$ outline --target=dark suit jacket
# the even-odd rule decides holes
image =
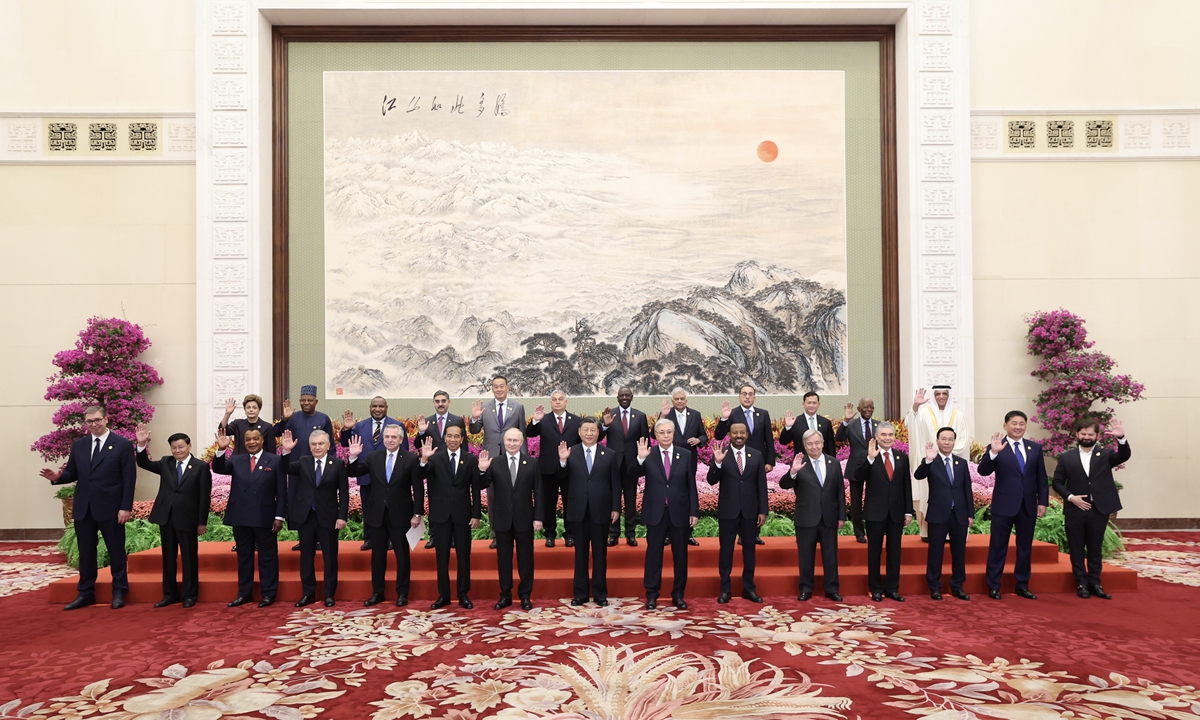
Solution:
[[[719,494],[717,518],[722,519],[734,519],[740,517],[757,520],[757,514],[767,515],[768,511],[767,485],[764,456],[761,452],[747,446],[745,450],[745,462],[744,471],[739,472],[737,465],[734,448],[729,448],[720,467],[716,466],[715,462],[710,462],[707,480],[710,485],[719,485]]]
[[[979,463],[978,472],[982,477],[996,472],[991,505],[992,515],[1011,516],[1018,514],[1023,504],[1030,514],[1036,514],[1037,505],[1048,505],[1048,480],[1041,444],[1027,439],[1022,439],[1026,457],[1025,472],[1021,473],[1012,448],[1006,438],[1006,446],[993,461],[989,448]]]
[[[289,526],[306,523],[314,512],[317,525],[328,530],[334,528],[337,520],[347,520],[349,492],[347,469],[344,461],[330,453],[325,456],[326,463],[323,471],[320,485],[316,485],[315,470],[315,459],[310,455],[289,461],[287,468],[290,478],[288,483],[289,511],[288,518]]]
[[[584,509],[589,508],[587,520],[593,523],[602,523],[607,526],[611,520],[611,512],[620,512],[621,494],[620,456],[598,443],[594,448],[592,473],[588,473],[584,446],[580,444],[571,448],[566,467],[559,467],[558,477],[568,479],[568,495],[572,500],[567,507],[566,521],[580,522],[585,520]],[[553,517],[554,508],[546,508],[544,512],[547,520]],[[554,455],[557,459],[557,449]]]
[[[90,508],[93,519],[101,521],[116,520],[119,510],[131,511],[136,483],[136,463],[134,446],[129,440],[110,431],[107,441],[101,444],[100,451],[93,463],[91,453],[95,438],[90,433],[73,442],[67,464],[56,484],[76,483],[74,498],[73,520],[84,518]]]
[[[784,427],[779,434],[779,442],[783,445],[792,444],[794,451],[798,454],[805,454],[802,440],[803,434],[809,429],[806,416],[802,414],[795,419],[792,429]],[[823,438],[823,454],[836,457],[837,447],[831,421],[824,416],[816,415],[817,427]]]
[[[891,480],[888,479],[881,449],[880,454],[873,463],[869,463],[865,457],[855,470],[858,482],[864,483],[864,499],[863,520],[871,522],[890,520],[904,525],[904,515],[914,515],[913,499],[908,456],[904,453],[896,451],[893,447],[892,453],[894,461],[893,476]]]
[[[173,457],[157,460],[150,460],[145,449],[136,456],[137,466],[160,475],[159,489],[149,517],[150,522],[161,525],[169,524],[178,530],[195,532],[198,526],[207,524],[211,500],[211,470],[208,464],[189,455],[182,478],[177,482],[176,470],[177,462]]]
[[[519,454],[516,482],[511,477],[507,453],[493,459],[485,475],[484,486],[493,485],[489,510],[489,520],[492,528],[499,532],[533,532],[533,521],[544,520],[536,506],[542,492],[542,474],[533,458],[523,452]]]
[[[637,443],[640,438],[652,439],[646,415],[642,412],[631,407],[629,409],[629,431],[626,436],[621,418],[621,409],[619,405],[614,411],[614,423],[603,430],[603,436],[606,440],[606,445],[622,458],[622,471],[631,472],[637,464]]]
[[[428,436],[433,439],[435,449],[441,449],[444,445],[441,432],[438,427],[436,413],[430,415],[426,418],[429,423],[427,430],[423,433],[418,432],[415,443],[417,452]],[[461,429],[465,442],[467,430],[466,425],[463,417],[447,412],[446,415],[446,427],[456,426]]]
[[[748,447],[759,451],[765,459],[765,464],[774,466],[776,460],[775,441],[770,415],[766,410],[754,407],[754,427],[747,442]],[[728,435],[729,429],[735,423],[745,423],[745,410],[740,404],[731,411],[729,420],[719,421],[714,431],[714,439],[720,441]]]
[[[806,457],[806,461],[794,479],[789,470],[779,481],[781,489],[795,488],[796,496],[794,522],[794,527],[817,527],[823,519],[827,526],[836,527],[838,522],[846,520],[845,486],[840,464],[833,456],[823,454],[822,459],[825,464],[825,483],[821,485],[812,466],[812,460]]]
[[[927,480],[929,484],[928,503],[926,518],[928,523],[949,524],[952,518],[951,504],[953,500],[953,521],[958,524],[967,524],[968,520],[974,517],[974,500],[967,461],[957,456],[953,456],[954,468],[954,482],[952,487],[946,472],[940,453],[932,463],[922,460],[912,476],[918,480]]]
[[[245,454],[244,434],[252,427],[248,420],[244,418],[239,418],[230,421],[225,427],[226,433],[232,439],[234,455]],[[261,417],[254,423],[253,428],[260,430],[263,436],[263,451],[274,455],[276,451],[276,438],[273,425]],[[219,423],[218,428],[223,426]]]
[[[526,430],[526,437],[541,437],[538,465],[540,473],[548,475],[555,475],[559,468],[558,449],[560,442],[565,441],[570,448],[581,442],[578,432],[581,422],[580,417],[569,412],[564,412],[564,430],[560,433],[558,429],[556,416],[549,412],[544,415],[542,420],[536,424],[531,421]]]
[[[709,443],[709,435],[704,427],[703,420],[700,413],[690,408],[686,410],[686,421],[684,427],[680,426],[675,409],[671,407],[665,419],[670,419],[675,427],[675,432],[673,440],[673,446],[686,450],[691,454],[690,466],[694,476],[697,467],[698,457],[694,450]],[[700,445],[693,447],[686,442],[690,438],[696,438],[700,440]]]
[[[377,450],[384,449],[382,434],[383,429],[393,425],[399,427],[401,432],[401,442],[400,449],[404,451],[411,451],[406,425],[389,416],[385,416],[381,429],[379,443],[374,442],[374,419],[369,417],[356,423],[350,431],[343,430],[341,434],[340,443],[343,447],[349,447],[351,436],[356,436],[362,439],[362,452],[359,457],[363,457]],[[372,478],[368,475],[364,475],[357,480],[360,486],[370,484]]]
[[[402,450],[397,451],[390,482],[387,478],[386,465],[388,452],[386,448],[381,448],[358,458],[355,462],[348,465],[346,474],[358,478],[369,476],[373,489],[363,506],[363,520],[366,525],[377,527],[383,525],[385,508],[391,508],[393,522],[400,518],[407,522],[415,515],[424,515],[424,484],[419,455]],[[359,480],[360,485],[368,484]]]
[[[661,447],[653,447],[648,458],[639,467],[639,475],[645,475],[641,516],[643,525],[655,525],[662,521],[664,510],[669,511],[671,524],[677,526],[689,526],[689,517],[699,517],[698,496],[695,474],[695,454],[675,439],[671,448],[671,458],[670,477],[666,475],[662,459]]]
[[[224,524],[229,526],[270,528],[276,518],[285,518],[287,498],[287,475],[280,457],[271,453],[262,452],[254,471],[250,471],[250,454],[242,454],[226,458],[223,453],[218,453],[212,464],[213,472],[232,476],[227,507],[224,516]]]
[[[1055,491],[1065,500],[1069,495],[1090,496],[1093,507],[1102,514],[1110,514],[1118,511],[1122,508],[1113,475],[1113,468],[1127,461],[1132,456],[1128,441],[1119,444],[1116,453],[1109,448],[1094,447],[1089,465],[1089,474],[1085,474],[1077,449],[1071,449],[1059,455],[1053,479]],[[1066,503],[1064,512],[1079,511],[1072,503]]]
[[[849,442],[850,454],[846,468],[846,474],[852,482],[861,482],[855,472],[860,463],[865,462],[868,454],[868,440],[863,437],[863,418],[855,418],[850,421],[841,424],[835,434],[835,442]],[[871,419],[872,439],[878,428],[879,421]]]
[[[467,524],[469,520],[481,518],[481,493],[485,480],[484,474],[479,472],[477,459],[464,445],[459,448],[459,461],[456,472],[452,473],[449,451],[443,447],[432,456],[424,468],[424,476],[427,481],[427,495],[429,503],[429,521],[434,522],[453,522]]]

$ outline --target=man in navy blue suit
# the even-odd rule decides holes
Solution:
[[[383,429],[391,425],[400,426],[400,450],[408,452],[410,448],[406,427],[398,421],[388,416],[388,402],[381,396],[377,396],[371,400],[369,408],[370,417],[356,423],[352,411],[348,409],[343,413],[340,444],[349,449],[351,437],[361,438],[362,452],[363,456],[384,448]],[[370,498],[371,488],[371,474],[365,474],[355,479],[359,487],[361,505],[364,510]],[[364,525],[364,541],[359,550],[367,551],[372,549],[372,539],[369,526]]]
[[[217,435],[218,452],[211,466],[214,472],[232,476],[224,523],[232,527],[238,562],[238,595],[227,607],[235,607],[251,602],[254,573],[255,552],[257,548],[261,599],[258,607],[267,607],[275,602],[278,586],[278,546],[276,534],[282,529],[287,498],[287,478],[279,456],[263,451],[264,436],[261,430],[254,428],[247,430],[243,436],[246,453],[226,458],[225,451],[232,439],[220,428]]]
[[[636,471],[637,461],[637,442],[642,438],[651,438],[646,414],[630,406],[634,396],[631,387],[623,386],[617,392],[618,408],[606,408],[602,416],[601,433],[609,447],[621,457],[622,492],[624,503],[624,530],[627,545],[635,547],[639,544],[636,536],[638,475]],[[617,545],[621,525],[619,517],[610,527],[608,543],[609,548]]]
[[[737,422],[729,427],[730,446],[727,450],[718,443],[713,444],[713,458],[706,478],[710,485],[719,485],[718,512],[720,593],[717,603],[724,604],[731,600],[731,576],[736,538],[743,544],[742,598],[758,603],[764,602],[757,594],[754,579],[756,560],[755,538],[759,527],[765,522],[768,511],[766,474],[763,453],[748,446],[749,431],[744,423]]]
[[[937,433],[937,447],[931,442],[926,443],[925,460],[915,470],[913,478],[928,481],[928,528],[927,581],[932,599],[941,601],[941,580],[945,543],[948,535],[952,558],[951,592],[959,600],[970,600],[962,588],[966,577],[965,562],[967,533],[974,520],[973,494],[967,461],[952,454],[957,434],[951,427],[941,427]]]
[[[136,460],[133,444],[128,440],[109,431],[106,410],[99,406],[89,406],[84,413],[84,421],[89,434],[73,442],[66,467],[59,470],[43,469],[40,474],[54,484],[76,483],[73,514],[79,551],[79,567],[78,596],[63,609],[73,610],[95,603],[95,583],[97,575],[98,531],[103,537],[109,554],[112,577],[112,609],[124,607],[129,587],[126,569],[127,565],[124,524],[131,518],[136,478]]]
[[[654,432],[659,445],[652,449],[646,438],[638,442],[639,473],[645,476],[641,519],[647,530],[647,547],[644,576],[647,601],[646,609],[655,609],[662,582],[662,562],[665,542],[668,537],[672,549],[674,570],[672,597],[674,606],[681,610],[688,609],[684,597],[687,580],[688,534],[699,518],[698,495],[695,477],[694,452],[675,444],[675,425],[671,420],[661,419],[655,423]]]
[[[753,385],[743,384],[739,390],[739,406],[732,409],[727,401],[723,403],[721,409],[721,418],[715,427],[713,436],[718,442],[729,435],[731,426],[739,422],[745,425],[748,433],[747,447],[759,451],[761,457],[765,462],[764,471],[770,474],[776,461],[775,439],[770,415],[767,410],[755,407],[756,391]],[[756,544],[765,544],[758,536],[758,526],[754,533]],[[743,542],[739,536],[738,543]]]
[[[1024,438],[1027,420],[1026,415],[1017,409],[1005,414],[1005,434],[997,432],[993,435],[988,453],[981,460],[978,467],[979,475],[984,476],[996,473],[991,505],[991,534],[987,565],[987,582],[990,599],[1001,599],[1000,587],[1011,531],[1016,528],[1015,594],[1032,600],[1037,598],[1029,589],[1033,535],[1037,519],[1044,516],[1048,502],[1048,478],[1040,444]]]
[[[556,453],[552,450],[564,442],[571,448],[581,442],[579,432],[581,421],[579,417],[567,411],[567,397],[563,391],[555,390],[550,394],[551,412],[548,416],[543,405],[537,405],[525,432],[526,437],[540,437],[540,444],[548,451],[539,453],[538,470],[541,475],[542,497],[538,498],[539,507],[543,508],[545,543],[547,547],[554,547],[557,533],[556,506],[561,491],[564,518],[567,517],[570,499],[570,480],[563,477],[560,487],[559,468]],[[564,527],[564,542],[567,547],[574,547],[572,528],[568,525]]]
[[[607,606],[606,562],[607,554],[606,539],[610,525],[619,517],[621,502],[620,458],[616,452],[598,444],[599,426],[596,420],[584,417],[579,426],[580,443],[571,448],[563,440],[558,444],[559,478],[569,484],[569,493],[575,499],[566,509],[564,521],[572,528],[575,541],[575,556],[572,606],[580,606],[588,601],[588,561],[590,549],[592,570],[591,594],[597,605]],[[553,507],[543,509],[544,527],[555,521]],[[549,446],[542,445],[544,455],[553,453]]]

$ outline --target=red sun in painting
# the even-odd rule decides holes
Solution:
[[[757,148],[757,154],[760,160],[767,163],[774,161],[778,156],[779,151],[776,143],[767,140],[760,143]]]

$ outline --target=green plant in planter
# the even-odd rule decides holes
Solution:
[[[75,493],[75,483],[59,486],[59,488],[55,494],[55,498],[62,500],[65,499],[73,498]]]

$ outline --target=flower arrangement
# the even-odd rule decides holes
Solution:
[[[1027,317],[1027,353],[1039,359],[1039,366],[1030,374],[1049,385],[1034,399],[1038,410],[1032,419],[1046,428],[1050,434],[1043,442],[1047,454],[1057,455],[1074,444],[1073,424],[1084,415],[1095,415],[1105,426],[1115,413],[1111,406],[1092,410],[1093,403],[1125,403],[1139,400],[1145,387],[1127,375],[1113,375],[1116,362],[1102,352],[1091,350],[1095,343],[1088,340],[1084,318],[1065,310],[1035,312]]]
[[[132,440],[137,424],[151,421],[154,409],[141,394],[164,382],[153,367],[136,359],[152,345],[138,325],[120,319],[92,317],[79,335],[74,349],[57,352],[52,362],[59,370],[47,379],[50,383],[44,396],[46,400],[63,402],[52,418],[58,429],[40,437],[30,448],[51,462],[66,458],[74,441],[84,435],[83,418],[85,407],[98,404],[106,409],[111,431]]]

